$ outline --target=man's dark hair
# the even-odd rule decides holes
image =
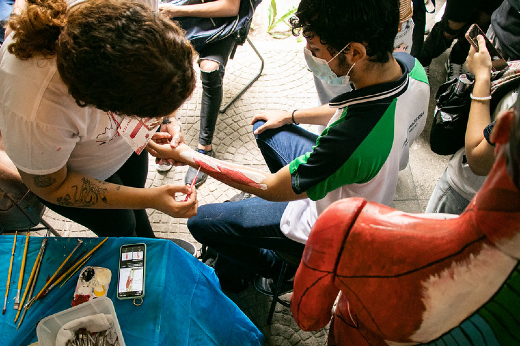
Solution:
[[[291,20],[293,34],[298,36],[301,32],[307,38],[312,38],[315,34],[320,38],[320,42],[332,48],[331,54],[338,52],[351,41],[360,43],[365,45],[369,61],[381,63],[387,63],[394,48],[394,41],[398,30],[399,20],[399,0],[302,0],[295,15]]]
[[[66,23],[57,41],[56,54],[58,70],[70,93],[80,106],[90,106],[124,115],[134,115],[140,117],[162,117],[175,111],[191,94],[195,86],[195,73],[193,67],[193,50],[183,31],[171,21],[152,11],[144,5],[131,1],[90,0],[70,10]]]

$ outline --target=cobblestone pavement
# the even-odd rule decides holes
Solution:
[[[312,79],[312,74],[307,69],[302,55],[303,44],[292,37],[284,40],[266,39],[265,33],[252,34],[252,40],[265,61],[265,67],[261,76],[226,112],[220,115],[217,125],[214,143],[217,158],[268,171],[255,142],[251,130],[250,122],[256,112],[266,109],[280,109],[287,110],[317,106],[317,98]],[[444,171],[448,158],[433,154],[428,147],[430,120],[423,134],[413,145],[411,151],[410,163],[406,169],[400,173],[397,191],[392,207],[409,212],[422,212],[437,181]],[[324,345],[326,341],[327,329],[312,333],[301,331],[296,325],[289,310],[278,303],[272,325],[268,326],[266,321],[271,299],[259,293],[252,286],[239,294],[229,294],[230,298],[240,307],[261,330],[267,338],[267,345]],[[260,67],[260,61],[247,43],[238,49],[234,59],[229,62],[225,79],[225,104],[253,77]],[[185,219],[175,219],[155,210],[147,210],[157,237],[180,238],[194,243],[200,248],[188,232]],[[186,141],[190,146],[195,147],[197,143],[199,124],[199,112],[201,87],[199,81],[194,94],[181,109],[180,118],[183,125]],[[199,205],[226,201],[238,191],[209,177],[205,184],[198,189]],[[183,184],[186,167],[176,167],[165,174],[157,172],[154,159],[150,158],[147,187],[156,186],[168,183]],[[44,217],[50,223],[64,236],[87,237],[96,235],[83,227],[47,210]],[[439,76],[432,78],[432,95],[444,77],[442,66],[446,54],[435,62],[430,66],[431,75]],[[430,101],[430,115],[434,104]],[[289,299],[290,293],[283,297]]]

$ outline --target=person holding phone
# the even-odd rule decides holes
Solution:
[[[489,136],[494,125],[494,119],[498,112],[506,112],[516,101],[518,97],[518,91],[510,92],[504,97],[492,114],[490,107],[491,73],[492,61],[486,46],[486,41],[483,35],[476,36],[478,52],[472,45],[467,58],[467,66],[470,72],[474,74],[475,80],[471,98],[472,98],[465,139],[465,147],[456,152],[449,162],[444,174],[438,182],[431,196],[425,211],[427,213],[438,213],[459,214],[463,212],[473,197],[482,185],[494,162],[494,144],[490,141]]]
[[[492,12],[499,7],[503,0],[447,0],[444,14],[441,21],[434,25],[426,39],[419,54],[416,56],[423,66],[428,67],[432,60],[440,55],[449,48],[450,48],[454,40],[458,40],[452,48],[448,59],[445,65],[446,69],[446,79],[447,81],[458,77],[462,72],[462,67],[468,54],[470,45],[464,37],[464,35],[471,24],[477,23],[485,32],[489,26]]]
[[[148,132],[159,126],[162,118],[174,112],[191,94],[195,85],[193,65],[193,48],[179,27],[152,10],[152,0],[146,5],[135,1],[97,0],[66,2],[62,0],[27,0],[27,5],[9,19],[9,26],[12,31],[0,49],[0,129],[6,152],[18,170],[24,183],[48,208],[86,227],[99,236],[130,236],[155,237],[145,209],[157,209],[173,217],[190,217],[196,214],[196,192],[183,185],[166,185],[145,189],[149,155],[138,155],[135,146],[141,148],[146,144]],[[176,195],[191,193],[189,201],[176,200]],[[132,123],[136,131],[129,134],[122,125]]]

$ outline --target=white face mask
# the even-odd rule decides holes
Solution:
[[[304,56],[306,61],[309,68],[314,74],[318,78],[329,84],[334,85],[349,85],[350,81],[350,77],[349,74],[355,63],[351,66],[349,70],[345,76],[337,76],[330,68],[329,63],[333,60],[344,50],[351,44],[349,43],[333,57],[329,61],[313,56],[311,52],[304,46]]]

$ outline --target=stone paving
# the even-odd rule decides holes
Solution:
[[[265,61],[265,67],[261,76],[228,110],[219,117],[213,144],[218,158],[267,171],[267,167],[255,143],[250,124],[252,118],[258,111],[266,109],[280,109],[287,110],[317,106],[317,98],[312,79],[312,74],[308,71],[302,54],[303,44],[292,37],[284,40],[275,40],[262,33],[255,34],[253,28],[252,40]],[[397,191],[392,207],[409,212],[422,212],[437,181],[444,171],[448,158],[433,154],[428,146],[430,119],[424,132],[411,148],[410,163],[406,169],[400,173]],[[322,345],[326,343],[327,328],[313,333],[301,331],[296,325],[288,308],[278,304],[272,325],[268,326],[266,321],[271,299],[259,293],[252,286],[239,294],[229,294],[230,298],[244,311],[266,336],[267,345]],[[247,43],[238,49],[234,59],[229,62],[225,79],[225,104],[253,77],[260,67],[260,61]],[[193,242],[200,248],[188,232],[185,219],[175,219],[155,210],[147,210],[157,237],[175,237]],[[195,148],[198,138],[200,97],[201,88],[199,81],[194,94],[181,109],[179,115],[183,126],[186,142]],[[239,191],[209,177],[205,184],[198,189],[199,204],[224,202]],[[44,218],[57,229],[62,236],[89,237],[95,234],[47,209]],[[169,183],[183,184],[186,167],[176,167],[165,174],[157,172],[155,162],[151,157],[147,187]],[[435,60],[430,68],[431,73],[432,95],[444,77],[442,64],[446,57],[446,53],[440,58]],[[430,116],[433,110],[434,103],[430,102]],[[290,293],[283,297],[289,299]]]

